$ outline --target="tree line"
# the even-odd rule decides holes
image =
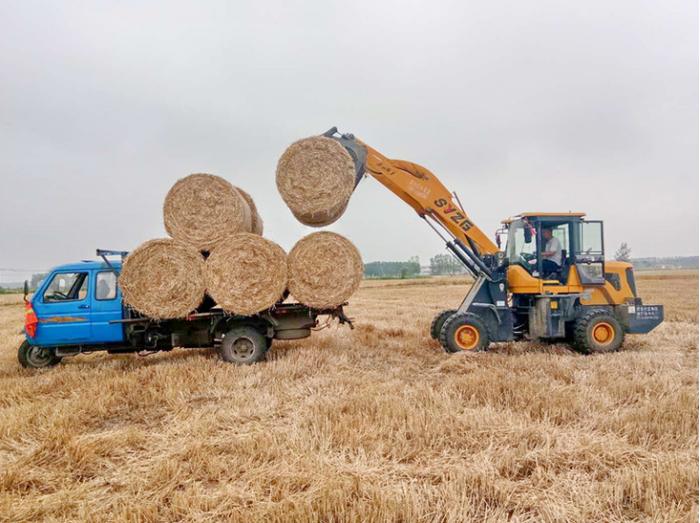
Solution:
[[[406,261],[377,261],[364,264],[364,274],[366,278],[394,278],[398,279],[413,278],[423,275],[452,275],[465,274],[465,270],[461,263],[449,254],[438,254],[430,258],[428,266],[422,267],[418,256],[411,257]]]

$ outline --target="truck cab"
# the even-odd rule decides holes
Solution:
[[[109,323],[123,318],[123,309],[121,295],[117,280],[121,262],[108,263],[100,261],[83,261],[78,263],[66,264],[54,268],[40,284],[29,303],[37,321],[34,329],[24,328],[29,342],[39,346],[59,346],[89,344],[120,344],[124,342],[124,331],[121,323]]]

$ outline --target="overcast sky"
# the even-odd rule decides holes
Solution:
[[[129,250],[148,238],[163,236],[162,201],[171,184],[193,171],[218,174],[253,194],[265,223],[265,235],[288,249],[310,229],[296,222],[276,191],[274,176],[277,159],[290,142],[335,126],[353,133],[388,156],[425,165],[459,196],[475,223],[490,235],[504,217],[524,211],[580,210],[604,222],[609,257],[621,241],[628,241],[635,256],[698,254],[698,101],[697,2],[668,0],[417,2],[400,1],[112,2],[29,2],[0,2],[0,153],[1,201],[0,268],[40,268],[94,256],[95,247]],[[413,211],[370,177],[359,185],[344,216],[329,228],[348,236],[360,249],[366,261],[421,257],[423,264],[444,245]]]

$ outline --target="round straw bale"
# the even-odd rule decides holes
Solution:
[[[335,233],[323,231],[310,234],[298,241],[288,255],[288,264],[289,291],[299,302],[315,308],[332,308],[342,304],[358,289],[363,275],[363,264],[359,251],[348,239]]]
[[[139,246],[127,256],[118,279],[125,302],[140,313],[156,319],[168,319],[185,317],[202,303],[205,295],[204,258],[196,248],[173,239],[152,239]]]
[[[218,242],[230,235],[251,230],[251,211],[245,199],[239,191],[227,181],[220,177],[208,174],[193,174],[176,181],[166,196],[163,208],[165,229],[171,237],[189,244],[200,250],[207,251],[212,250]]]
[[[298,141],[289,146],[279,159],[276,174],[276,183],[281,196],[296,218],[304,224],[319,227],[333,223],[343,214],[355,186],[355,166],[352,158],[346,149],[337,141],[327,137],[315,136]]]
[[[250,233],[239,233],[224,240],[212,251],[205,263],[205,279],[208,293],[220,307],[229,312],[242,315],[254,314],[270,307],[280,300],[287,286],[287,255],[279,245],[258,235]]]
[[[247,192],[240,188],[238,190],[244,198],[248,204],[251,212],[251,229],[252,230],[248,231],[258,235],[263,235],[263,221],[260,216],[258,212],[257,208],[252,197]]]

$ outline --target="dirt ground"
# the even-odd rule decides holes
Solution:
[[[583,357],[564,346],[522,342],[497,345],[485,354],[447,355],[429,338],[428,327],[435,312],[458,304],[466,289],[464,280],[366,281],[347,312],[356,319],[356,330],[335,326],[315,333],[309,340],[274,344],[267,362],[244,368],[223,363],[211,350],[179,350],[147,357],[96,354],[69,359],[51,370],[31,371],[20,368],[15,357],[24,315],[18,296],[0,296],[0,520],[161,521],[504,521],[697,521],[698,475],[698,272],[638,274],[638,288],[646,303],[664,303],[668,320],[650,335],[628,337],[620,353]]]

